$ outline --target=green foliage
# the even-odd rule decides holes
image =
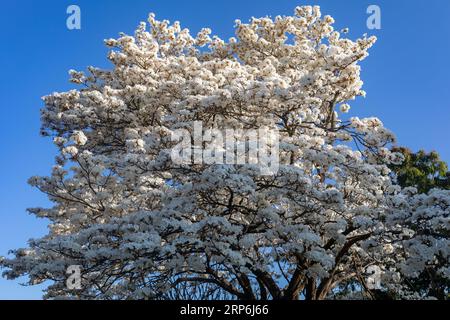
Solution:
[[[450,172],[446,163],[440,159],[440,157],[438,153],[434,151],[427,153],[422,150],[414,154],[410,149],[403,147],[399,147],[397,148],[393,148],[393,151],[400,152],[404,155],[405,159],[401,165],[391,165],[391,168],[397,176],[397,180],[400,186],[405,187],[413,186],[417,188],[420,193],[427,193],[431,188],[450,189]]]

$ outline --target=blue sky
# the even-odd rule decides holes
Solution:
[[[39,136],[39,110],[42,106],[41,97],[54,91],[64,91],[73,87],[67,82],[69,69],[83,70],[89,65],[108,67],[103,39],[117,36],[118,32],[132,33],[139,21],[145,20],[149,12],[155,12],[159,19],[179,20],[194,33],[207,26],[224,39],[232,36],[234,20],[238,18],[244,21],[253,16],[292,14],[295,5],[320,4],[323,13],[333,15],[337,28],[350,27],[349,37],[355,38],[365,33],[376,35],[379,39],[363,66],[362,74],[368,98],[356,102],[349,114],[356,116],[377,116],[397,135],[399,143],[414,149],[437,150],[445,161],[450,162],[450,151],[448,147],[450,119],[450,18],[450,1],[446,0],[371,0],[333,0],[315,1],[293,0],[194,0],[190,1],[152,0],[89,0],[53,1],[10,0],[2,2],[0,9],[0,25],[2,32],[0,91],[0,128],[1,146],[0,171],[0,255],[6,255],[9,249],[25,246],[28,239],[43,236],[46,232],[46,223],[27,214],[25,208],[50,205],[46,197],[25,184],[31,175],[45,175],[49,173],[56,152],[50,140]],[[19,282],[0,279],[0,299],[40,299],[42,287],[22,287]],[[67,30],[66,25],[66,9],[71,3],[81,7],[81,30]],[[381,7],[381,30],[368,30],[366,9],[371,3]]]

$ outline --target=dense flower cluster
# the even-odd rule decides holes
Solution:
[[[364,95],[358,62],[365,58],[376,39],[368,36],[352,42],[333,29],[333,17],[322,16],[319,7],[296,7],[294,16],[253,19],[247,24],[236,20],[236,37],[225,41],[203,28],[195,38],[177,22],[157,21],[153,15],[138,27],[134,36],[125,35],[105,41],[112,49],[108,57],[114,66],[111,71],[90,67],[88,73],[71,71],[72,82],[82,85],[82,89],[46,96],[42,117],[42,133],[52,136],[60,151],[50,177],[32,177],[29,183],[47,194],[54,204],[52,208],[31,208],[30,212],[51,221],[49,235],[32,241],[29,248],[14,251],[15,256],[1,261],[8,279],[28,274],[31,284],[51,280],[46,297],[68,297],[109,299],[128,298],[230,298],[319,299],[358,296],[373,298],[381,291],[400,298],[432,296],[431,291],[417,291],[405,281],[429,268],[437,269],[442,276],[449,278],[449,191],[433,190],[428,194],[419,194],[412,188],[402,189],[395,184],[387,164],[402,162],[401,154],[389,152],[388,147],[396,138],[377,118],[341,120],[340,114],[350,111],[349,101]],[[276,128],[280,132],[279,169],[273,176],[261,175],[257,165],[196,164],[179,166],[171,161],[172,133],[179,128],[191,130],[195,121],[201,121],[205,128],[240,129]],[[69,265],[82,265],[82,290],[70,290],[65,286],[66,271]],[[367,283],[367,268],[374,265],[381,269],[380,287],[373,290]]]

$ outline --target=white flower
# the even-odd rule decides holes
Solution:
[[[387,244],[383,246],[384,251],[388,254],[390,254],[394,252],[394,248],[391,244]]]
[[[78,149],[74,146],[67,146],[69,147],[65,147],[62,151],[63,154],[65,155],[69,155],[73,157],[77,155],[78,153]]]
[[[56,145],[60,146],[64,145],[67,141],[68,140],[62,137],[55,137],[53,140],[53,141]]]
[[[78,145],[81,145],[79,146],[85,145],[87,141],[87,137],[85,135],[82,131],[74,131],[74,132],[71,137],[71,140]]]
[[[343,113],[348,113],[350,109],[350,106],[347,104],[342,104],[340,107],[340,111]]]

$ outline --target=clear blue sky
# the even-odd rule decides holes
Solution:
[[[25,184],[29,176],[49,174],[56,151],[50,140],[39,136],[39,110],[42,106],[40,97],[52,92],[70,89],[67,72],[70,68],[82,70],[91,65],[102,67],[108,66],[103,39],[114,37],[120,32],[132,33],[139,21],[145,20],[149,12],[155,12],[158,18],[181,21],[182,25],[195,33],[203,26],[211,27],[213,32],[224,38],[232,37],[234,20],[238,18],[244,21],[253,16],[292,14],[294,7],[303,4],[320,4],[323,13],[333,15],[338,28],[350,27],[349,37],[355,38],[365,33],[377,35],[379,40],[364,63],[362,75],[368,96],[352,106],[351,115],[364,116],[379,116],[387,127],[396,133],[400,144],[414,149],[438,150],[445,161],[450,162],[449,134],[450,118],[450,0],[371,0],[333,0],[315,1],[293,0],[194,0],[190,1],[152,0],[87,0],[55,1],[7,0],[0,5],[0,25],[2,32],[0,91],[0,128],[1,146],[0,169],[0,255],[5,255],[9,249],[25,246],[28,239],[46,234],[46,223],[27,214],[25,208],[49,205],[46,197]],[[16,282],[0,279],[0,299],[39,299],[42,287],[23,287]],[[371,3],[381,7],[382,29],[373,31],[366,28],[366,9]],[[70,31],[66,27],[66,9],[71,3],[81,7],[82,29]]]

